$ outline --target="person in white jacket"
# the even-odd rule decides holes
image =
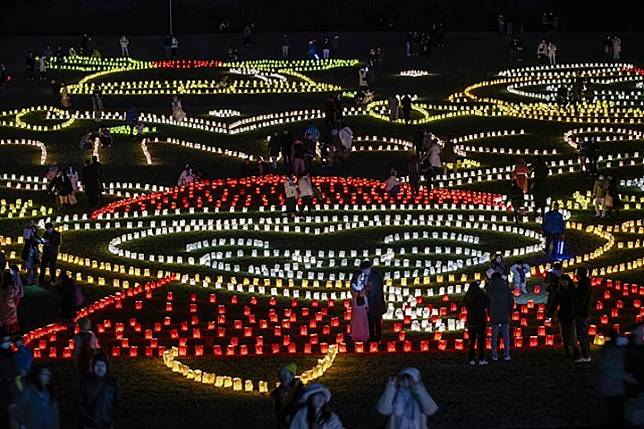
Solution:
[[[351,151],[352,145],[352,141],[354,134],[351,128],[347,125],[343,125],[339,132],[339,138],[345,151],[347,155]]]
[[[310,214],[312,210],[313,186],[310,177],[310,173],[305,171],[298,181],[298,187],[300,195],[302,199],[302,205],[299,211],[303,213],[306,208]]]
[[[523,294],[527,294],[528,292],[526,287],[526,283],[527,279],[530,275],[530,266],[522,261],[518,261],[510,267],[510,272],[512,275],[512,282],[516,291],[520,289]]]
[[[129,50],[128,48],[129,42],[128,38],[124,35],[122,35],[119,41],[121,49],[121,55],[124,57],[129,57]]]
[[[292,176],[290,175],[285,175],[284,188],[286,200],[286,212],[287,216],[291,219],[295,217],[296,204],[297,190],[297,185]]]
[[[331,399],[331,393],[326,387],[319,383],[313,383],[306,386],[298,402],[302,405],[300,409],[291,420],[290,429],[343,429],[343,425],[338,415],[333,412],[329,403]]]
[[[385,390],[378,403],[377,407],[378,413],[388,417],[385,429],[426,429],[428,417],[433,416],[438,410],[438,405],[431,397],[422,383],[420,371],[415,368],[406,368],[400,372],[397,377],[390,377]]]

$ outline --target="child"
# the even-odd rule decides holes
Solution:
[[[520,289],[523,294],[527,294],[526,281],[530,274],[530,266],[523,261],[519,260],[509,268],[512,275],[512,280],[514,287],[515,291]]]

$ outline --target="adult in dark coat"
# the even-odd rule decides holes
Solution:
[[[86,161],[81,174],[85,193],[88,201],[88,205],[92,208],[96,207],[98,203],[98,179],[96,175],[96,170],[92,167],[90,162]]]
[[[59,232],[55,230],[54,225],[48,222],[45,226],[45,232],[42,238],[44,244],[43,247],[39,278],[39,283],[43,286],[45,279],[45,270],[48,266],[50,273],[50,284],[53,285],[56,280],[56,275],[57,259],[61,242],[61,237]]]
[[[492,360],[498,360],[498,336],[500,331],[504,341],[504,359],[507,361],[511,360],[510,353],[509,322],[514,303],[513,297],[507,282],[499,272],[494,272],[491,277],[491,281],[487,288],[487,292],[490,302],[490,317],[492,325]]]
[[[102,353],[95,355],[92,361],[92,373],[83,377],[78,394],[77,402],[79,409],[81,427],[100,429],[109,429],[115,427],[119,414],[121,403],[121,390],[118,383],[115,379],[108,375],[109,368],[107,357]]]
[[[289,129],[284,129],[281,136],[280,143],[282,156],[284,161],[285,167],[288,171],[291,167],[291,158],[292,154],[293,138],[288,130]]]
[[[550,305],[547,311],[547,317],[551,319],[555,312],[557,313],[565,355],[566,359],[572,356],[576,358],[578,354],[577,344],[577,338],[575,326],[575,290],[571,279],[568,275],[564,274],[559,278],[559,284],[550,301]]]
[[[405,94],[402,99],[401,102],[401,108],[403,116],[404,121],[408,124],[411,118],[412,102],[411,97],[407,94]]]
[[[490,306],[490,300],[486,293],[482,290],[478,281],[470,283],[470,285],[464,299],[464,303],[467,309],[467,323],[469,338],[469,350],[468,357],[471,365],[476,364],[474,350],[476,345],[478,349],[478,360],[479,364],[486,364],[485,357],[485,348],[487,312]]]
[[[99,205],[103,205],[103,198],[104,184],[103,186],[104,178],[104,169],[103,164],[99,161],[97,156],[93,156],[92,161],[91,168],[95,171],[95,175],[97,182],[96,184],[97,188],[97,200]]]
[[[590,362],[591,359],[589,355],[590,345],[588,334],[588,330],[592,301],[591,279],[588,276],[588,270],[584,267],[579,267],[576,272],[578,280],[575,286],[575,291],[574,295],[575,301],[575,326],[580,349],[581,356],[578,362]]]
[[[360,268],[366,277],[366,282],[368,309],[369,329],[371,341],[380,341],[382,338],[382,317],[386,312],[386,305],[384,297],[384,286],[382,277],[371,265],[370,261],[366,260],[361,263]]]

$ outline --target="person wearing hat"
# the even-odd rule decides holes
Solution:
[[[296,376],[297,366],[293,362],[280,367],[278,375],[280,385],[270,393],[275,402],[276,427],[279,429],[288,429],[294,415],[298,410],[298,400],[304,388],[303,384]]]
[[[80,417],[81,426],[85,429],[110,429],[115,428],[121,404],[121,390],[117,380],[108,375],[109,367],[107,356],[103,353],[97,353],[92,360],[92,373],[85,376],[81,381],[77,401]]]
[[[329,403],[331,399],[331,393],[326,387],[319,383],[311,383],[303,391],[299,401],[300,408],[293,418],[289,427],[291,429],[343,429],[342,423],[337,415],[332,410]]]
[[[422,382],[420,371],[415,368],[406,368],[399,373],[397,377],[390,377],[386,387],[385,391],[378,402],[377,409],[379,413],[387,417],[386,429],[426,429],[428,418],[434,415],[438,410],[438,406],[428,393]]]

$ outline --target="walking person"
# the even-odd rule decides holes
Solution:
[[[612,59],[615,61],[619,61],[621,58],[622,45],[621,38],[618,37],[620,36],[614,35],[612,39]]]
[[[606,181],[603,175],[599,175],[595,181],[593,187],[592,194],[594,203],[595,213],[595,217],[597,218],[601,217],[603,213],[604,201],[608,189]]]
[[[443,171],[442,164],[441,154],[442,150],[439,145],[437,140],[434,140],[431,145],[429,152],[429,162],[431,169],[431,175],[435,176],[439,174]]]
[[[479,365],[486,365],[485,354],[486,331],[487,313],[490,307],[490,300],[484,290],[482,290],[478,281],[473,281],[469,286],[464,298],[464,304],[467,310],[467,322],[469,347],[468,352],[468,356],[469,364],[473,366],[477,363],[475,356],[475,344],[478,350],[478,361]]]
[[[83,428],[102,429],[109,429],[115,427],[119,417],[121,404],[122,403],[120,386],[116,379],[109,375],[109,365],[106,354],[98,353],[93,357],[91,369],[91,373],[82,378],[77,395],[77,404],[80,417],[80,423]]]
[[[172,117],[175,122],[179,122],[183,121],[186,117],[186,114],[183,109],[181,100],[178,96],[174,95],[172,101],[171,105],[172,111]]]
[[[384,295],[384,286],[382,276],[372,266],[370,260],[365,260],[360,264],[360,268],[366,279],[366,288],[367,294],[369,327],[370,341],[374,342],[378,342],[382,340],[382,318],[386,311],[386,305]]]
[[[585,267],[579,267],[576,272],[577,277],[577,281],[574,285],[575,288],[574,293],[575,309],[574,307],[575,326],[580,352],[580,357],[575,361],[578,363],[586,363],[591,362],[591,358],[589,354],[590,350],[590,344],[588,331],[592,300],[591,280],[588,276],[588,269]]]
[[[45,223],[45,232],[42,238],[43,244],[42,259],[40,267],[39,282],[40,285],[44,285],[45,279],[45,272],[46,268],[49,268],[49,282],[52,287],[56,283],[56,276],[57,261],[61,240],[61,236],[52,223]]]
[[[391,122],[394,122],[398,120],[400,103],[399,100],[398,96],[394,94],[390,97],[388,101],[389,109],[389,118]]]
[[[343,150],[344,159],[348,158],[350,153],[352,149],[352,144],[354,133],[352,129],[346,124],[342,124],[342,128],[339,130],[338,134],[339,140],[342,146]]]
[[[31,285],[35,284],[37,277],[37,268],[40,261],[40,253],[38,247],[42,242],[40,238],[37,234],[37,229],[34,223],[30,223],[23,231],[23,235],[24,243],[21,258],[23,260],[26,273],[26,284]]]
[[[174,59],[178,59],[178,48],[179,42],[177,37],[173,35],[172,34],[170,41],[170,57]]]
[[[289,429],[290,424],[299,407],[298,401],[304,388],[303,383],[296,376],[297,365],[292,363],[281,366],[278,373],[279,384],[277,388],[272,391],[270,395],[275,403],[275,407],[276,429]]]
[[[369,305],[367,296],[366,283],[367,278],[361,270],[356,270],[354,273],[350,283],[351,287],[352,302],[351,309],[351,337],[354,342],[368,342],[370,337],[368,311]]]
[[[519,225],[521,220],[521,216],[525,215],[525,211],[524,207],[525,203],[525,195],[522,189],[514,182],[511,184],[511,188],[508,194],[508,197],[511,203],[516,225]]]
[[[60,428],[58,403],[50,385],[52,373],[46,365],[35,364],[22,391],[18,394],[16,402],[12,410],[12,415],[17,422],[20,428],[29,429],[58,429]]]
[[[326,387],[319,383],[311,383],[304,388],[300,397],[299,402],[300,406],[299,410],[292,419],[289,429],[343,429],[343,425],[337,414],[334,413],[330,405],[331,397],[331,393]]]
[[[575,292],[572,280],[567,274],[563,274],[559,279],[558,287],[554,292],[552,299],[549,299],[550,304],[547,310],[547,315],[548,319],[552,318],[555,312],[557,313],[565,357],[577,359],[579,352],[577,348],[577,336],[575,326]]]
[[[324,60],[328,60],[330,57],[331,46],[331,42],[329,38],[325,36],[323,40],[322,48],[323,58]]]
[[[551,210],[547,212],[544,216],[542,227],[543,232],[546,238],[544,251],[547,256],[553,257],[558,253],[559,244],[565,230],[565,225],[563,216],[559,211],[559,205],[556,201]]]
[[[510,350],[510,344],[509,327],[510,317],[514,304],[514,300],[506,281],[499,272],[494,272],[491,277],[491,281],[487,288],[487,292],[490,302],[490,318],[492,325],[492,349],[491,353],[493,362],[499,359],[498,352],[498,338],[500,333],[504,343],[504,361],[511,361]]]
[[[128,57],[130,56],[128,47],[130,42],[129,42],[128,38],[124,35],[122,35],[119,41],[120,46],[121,50],[121,56],[124,57]]]
[[[380,414],[387,417],[386,429],[427,429],[428,421],[438,410],[438,406],[434,400],[429,394],[422,382],[420,371],[415,368],[405,368],[395,377],[390,377],[383,393],[378,402],[377,409]]]
[[[413,155],[412,158],[408,164],[408,168],[409,182],[412,194],[415,197],[418,193],[420,189],[420,166],[417,155]]]

